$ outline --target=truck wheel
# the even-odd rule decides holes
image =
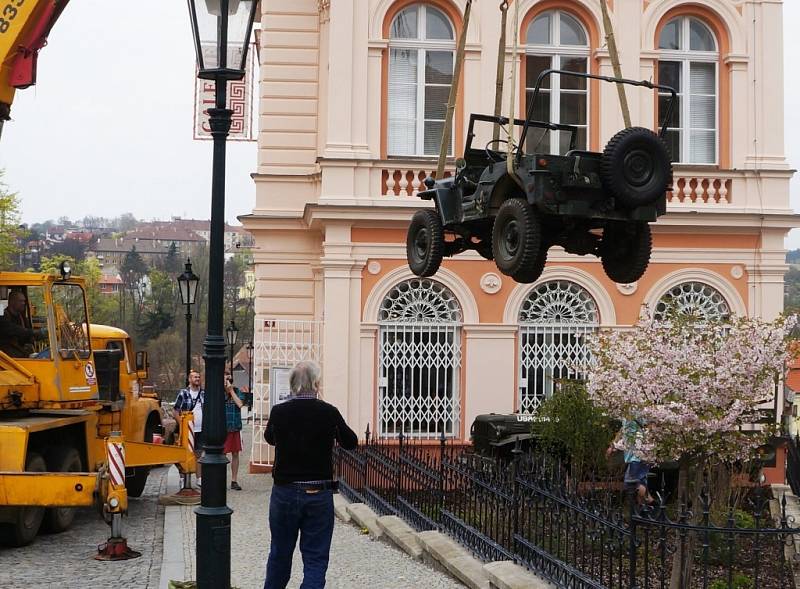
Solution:
[[[665,196],[666,190],[672,183],[672,166],[668,148],[660,136],[645,128],[631,127],[618,132],[608,143],[602,155],[601,166],[601,173],[604,186],[615,197],[619,204],[631,208],[648,205]]]
[[[434,275],[438,270],[443,259],[444,233],[438,213],[433,209],[421,209],[416,212],[413,217],[407,233],[407,258],[410,269],[416,276],[425,277]]]
[[[60,447],[53,448],[46,452],[46,463],[50,472],[82,472],[82,464],[80,456],[77,450],[71,447]],[[51,533],[59,533],[64,531],[69,528],[73,521],[76,513],[76,508],[64,507],[53,507],[46,509],[43,525],[44,530]]]
[[[131,497],[140,497],[143,492],[149,475],[150,467],[143,466],[126,468],[126,478],[125,483],[127,495]],[[143,442],[152,443],[155,430],[155,423],[149,418],[145,426]]]
[[[0,536],[0,541],[14,547],[29,545],[35,538],[41,526],[45,513],[45,508],[32,506],[14,508],[14,522],[3,526]],[[31,451],[27,456],[26,467],[26,472],[46,472],[46,463],[40,454]]]
[[[652,246],[652,238],[651,229],[648,223],[639,222],[631,225],[619,224],[608,224],[603,231],[603,236],[600,248],[600,255],[603,267],[608,277],[615,282],[625,284],[635,282],[643,275],[649,264]]]
[[[536,259],[534,264],[529,269],[524,269],[511,277],[516,283],[528,284],[532,283],[539,279],[545,267],[548,253],[548,248],[546,244],[542,244],[539,254]]]
[[[498,268],[502,273],[512,277],[516,275],[522,276],[533,269],[539,255],[542,239],[542,230],[540,218],[531,206],[524,200],[517,198],[512,198],[503,202],[494,221],[492,236],[492,246],[494,259]]]

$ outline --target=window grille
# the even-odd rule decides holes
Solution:
[[[705,320],[717,320],[729,317],[731,313],[729,305],[721,293],[714,288],[701,282],[690,281],[679,284],[671,288],[659,299],[654,314],[654,319],[661,321],[665,320],[671,312],[682,314],[692,315]]]
[[[542,401],[552,395],[559,379],[573,379],[582,377],[575,367],[588,362],[588,351],[585,344],[586,335],[595,331],[599,322],[599,315],[596,303],[590,294],[578,284],[563,279],[543,283],[533,288],[523,303],[519,315],[519,410],[523,413],[535,413]]]
[[[402,431],[404,435],[433,438],[441,435],[454,436],[458,434],[460,425],[461,324],[462,320],[461,308],[454,294],[438,282],[428,279],[411,279],[396,285],[383,301],[379,314],[380,329],[378,401],[379,435],[390,436],[397,435]]]

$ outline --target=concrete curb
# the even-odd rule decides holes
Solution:
[[[416,535],[426,551],[452,575],[471,589],[490,589],[489,579],[483,568],[482,563],[468,554],[463,548],[448,537],[437,531],[424,531]]]
[[[373,539],[379,539],[383,534],[383,530],[377,524],[377,515],[368,505],[361,503],[353,503],[347,505],[346,510],[355,522],[358,525],[363,529],[367,529]]]
[[[347,511],[347,507],[349,503],[346,499],[339,494],[334,494],[333,498],[334,504],[334,513],[342,522],[346,523],[350,523],[352,519],[350,515]]]
[[[483,569],[489,580],[492,589],[550,589],[554,586],[536,576],[526,569],[510,561],[496,561],[484,565]]]
[[[423,552],[423,548],[421,543],[417,537],[416,532],[398,516],[381,516],[376,521],[377,525],[381,528],[387,537],[407,554],[417,560],[421,560]]]
[[[168,589],[170,580],[183,580],[185,571],[181,506],[166,506],[164,517],[163,548],[161,570],[159,585],[159,589]],[[170,467],[167,476],[166,493],[172,495],[180,490],[180,476],[176,468]]]

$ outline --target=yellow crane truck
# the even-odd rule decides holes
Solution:
[[[96,505],[112,525],[112,537],[121,535],[112,522],[127,510],[127,497],[142,494],[150,466],[175,463],[185,472],[195,472],[195,461],[191,449],[190,416],[182,417],[180,426],[182,444],[176,446],[151,443],[162,422],[158,396],[144,384],[148,368],[146,352],[134,352],[130,337],[122,329],[90,324],[83,279],[70,277],[67,266],[62,265],[61,275],[9,272],[0,272],[0,462],[0,542],[17,546],[31,543],[41,527],[55,533],[66,529],[73,520],[75,507]],[[112,441],[120,453],[123,471],[113,459]],[[114,479],[115,470],[125,473]]]

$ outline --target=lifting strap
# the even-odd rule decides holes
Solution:
[[[453,75],[451,84],[442,137],[436,175],[436,179],[441,179],[444,174],[444,169],[449,149],[450,141],[452,133],[452,124],[456,98],[458,90],[464,55],[467,31],[468,29],[471,10],[472,0],[467,0],[465,8],[462,28],[457,48]]]
[[[508,0],[502,0],[499,7],[501,12],[501,25],[498,49],[496,80],[496,87],[494,109],[494,116],[498,118],[501,114],[504,74],[506,39],[507,16],[508,6]],[[498,123],[494,125],[493,134],[493,141],[496,143],[500,136],[501,125]]]
[[[516,105],[516,89],[517,79],[519,39],[518,40],[519,20],[519,8],[520,0],[516,0],[514,3],[513,50],[512,59],[511,86],[512,90],[509,93],[509,123],[506,164],[508,175],[522,188],[522,183],[515,172],[513,152],[516,146],[515,141],[515,125],[514,125]]]

